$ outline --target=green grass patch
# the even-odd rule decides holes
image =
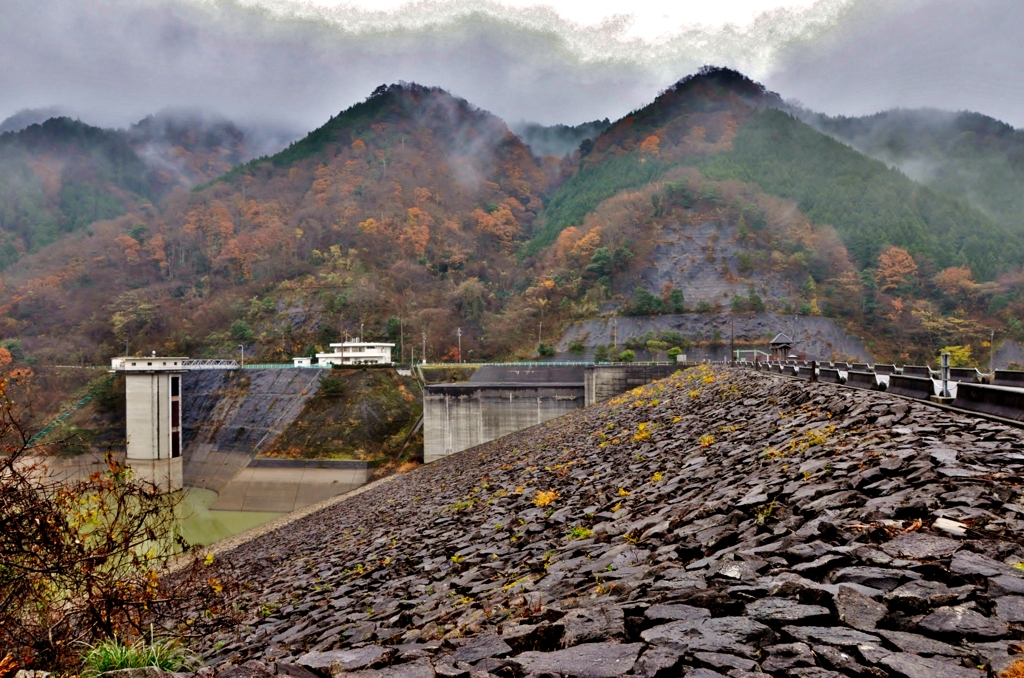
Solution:
[[[143,637],[132,643],[126,643],[115,637],[91,646],[82,656],[82,678],[88,678],[108,671],[153,666],[169,672],[192,671],[199,667],[201,663],[200,658],[176,639],[152,640],[148,644]]]

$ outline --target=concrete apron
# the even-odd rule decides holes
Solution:
[[[211,510],[278,512],[288,512],[314,504],[351,491],[367,483],[373,468],[354,469],[245,467],[220,490],[218,498],[211,506]]]

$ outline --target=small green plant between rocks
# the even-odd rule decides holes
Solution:
[[[201,665],[200,657],[188,649],[177,639],[156,640],[151,637],[148,644],[145,638],[140,638],[132,643],[126,643],[115,637],[93,645],[82,655],[82,678],[89,678],[110,671],[123,669],[153,666],[169,672],[193,671]]]

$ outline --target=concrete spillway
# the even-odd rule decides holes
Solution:
[[[469,382],[426,386],[424,396],[424,461],[429,462],[529,427],[541,424],[588,405],[605,400],[633,388],[670,375],[680,368],[675,364],[654,364],[548,365],[540,364],[484,366],[477,370]]]
[[[523,429],[554,419],[583,406],[585,393],[583,383],[468,383],[433,385],[426,388],[424,398],[424,462],[429,462]]]
[[[186,486],[205,488],[220,492],[257,454],[261,447],[276,438],[299,414],[307,400],[317,392],[319,378],[324,371],[305,369],[271,369],[238,371],[205,370],[186,373],[183,378],[183,416],[184,480]]]

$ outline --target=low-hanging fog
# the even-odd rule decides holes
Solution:
[[[1008,0],[800,0],[722,2],[717,15],[702,2],[656,3],[527,4],[524,0],[403,3],[365,0],[351,4],[264,0],[5,0],[0,32],[0,120],[27,108],[59,107],[93,124],[122,127],[167,107],[203,109],[244,124],[272,125],[304,133],[365,96],[382,83],[413,81],[442,87],[510,121],[575,124],[620,116],[652,99],[663,88],[706,63],[735,67],[809,108],[835,114],[861,114],[897,106],[976,110],[1024,126],[1024,45],[1016,38],[1024,19],[1024,5]]]

